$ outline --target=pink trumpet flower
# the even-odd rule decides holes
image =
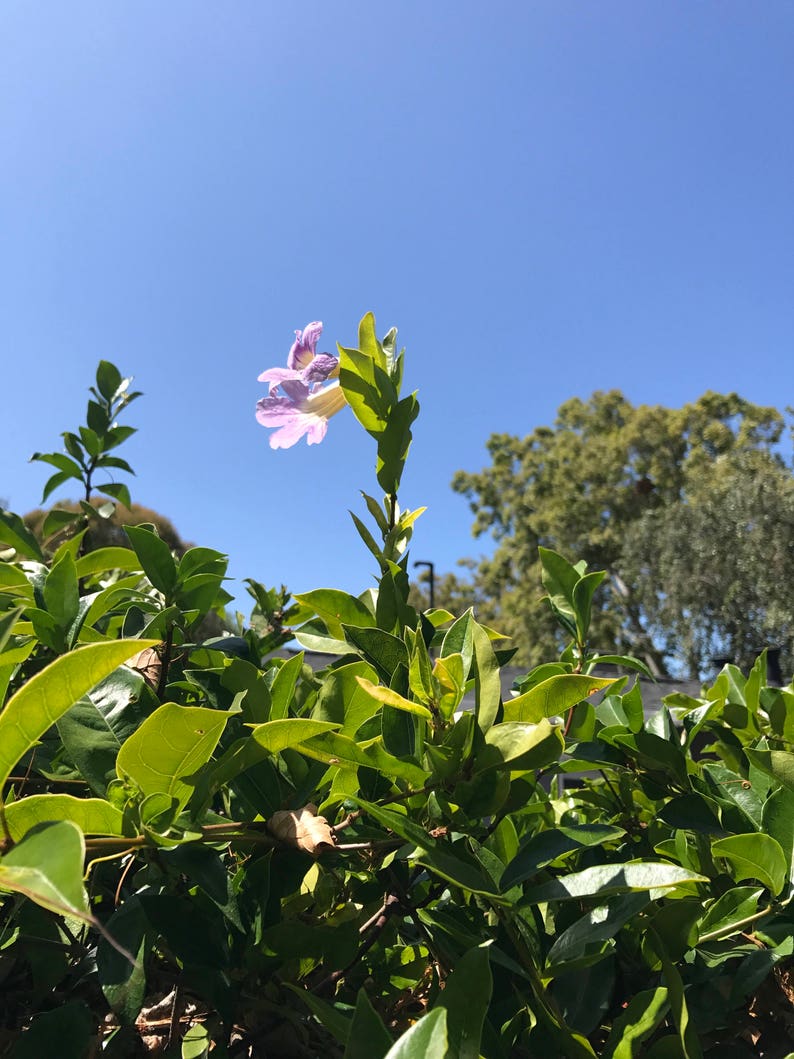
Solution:
[[[321,442],[326,435],[328,419],[348,403],[338,381],[326,383],[330,379],[337,379],[339,372],[339,358],[326,353],[316,353],[316,347],[322,331],[322,322],[312,322],[302,331],[295,331],[296,338],[289,352],[286,368],[271,368],[259,375],[258,381],[270,383],[268,396],[257,401],[256,418],[265,427],[277,428],[270,438],[271,448],[289,448],[305,435],[309,445]],[[276,394],[280,387],[282,395]]]

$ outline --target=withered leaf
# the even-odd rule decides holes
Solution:
[[[336,839],[328,822],[324,817],[316,815],[317,807],[311,803],[301,809],[277,811],[268,820],[267,827],[271,834],[286,844],[303,850],[315,856],[333,847]]]
[[[129,667],[140,673],[148,685],[154,690],[158,688],[162,670],[162,661],[159,648],[147,648],[139,652],[126,663]]]

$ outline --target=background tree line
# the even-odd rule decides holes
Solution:
[[[786,417],[775,408],[758,406],[734,394],[709,393],[680,409],[632,404],[620,391],[612,390],[562,404],[552,427],[540,426],[524,438],[496,433],[486,443],[491,463],[479,472],[458,471],[451,486],[470,501],[475,537],[490,535],[496,543],[493,552],[479,561],[466,560],[467,575],[446,574],[436,582],[436,605],[474,605],[478,617],[514,637],[519,662],[531,666],[554,653],[559,634],[543,605],[537,546],[549,547],[611,575],[593,622],[593,641],[600,649],[635,653],[658,675],[674,672],[695,677],[710,672],[715,657],[726,657],[747,668],[765,645],[780,646],[783,673],[792,672],[792,600],[794,596],[794,479],[783,450]]]

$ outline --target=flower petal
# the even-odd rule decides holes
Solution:
[[[302,377],[302,373],[288,368],[271,368],[261,373],[258,377],[258,381],[271,383],[269,389],[271,393],[281,384],[286,381],[295,380],[300,380]]]
[[[315,355],[316,346],[323,329],[322,322],[316,321],[307,325],[304,330],[295,332],[296,338],[288,354],[287,364],[290,369],[297,370],[303,370],[310,364]]]
[[[308,386],[317,383],[325,381],[336,373],[338,374],[339,359],[333,355],[322,353],[315,356],[301,374],[302,381]]]

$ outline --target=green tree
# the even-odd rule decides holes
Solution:
[[[524,438],[498,433],[487,441],[491,464],[478,473],[457,472],[452,488],[467,497],[475,517],[474,536],[490,533],[497,543],[493,554],[479,562],[474,575],[477,596],[490,602],[478,615],[514,637],[521,661],[533,665],[554,649],[558,634],[545,608],[539,605],[542,591],[537,548],[547,546],[610,572],[609,586],[593,619],[594,641],[641,657],[657,675],[665,673],[671,662],[686,666],[693,675],[704,670],[712,653],[737,653],[737,661],[769,639],[782,640],[791,634],[783,616],[794,585],[791,569],[792,523],[783,516],[792,476],[778,450],[785,423],[777,409],[752,404],[737,395],[709,393],[679,409],[634,404],[615,390],[593,394],[587,401],[575,398],[560,406],[553,427],[539,427]],[[768,515],[763,525],[775,525],[775,546],[752,516],[752,488],[762,484]],[[732,562],[738,538],[743,538],[742,561]],[[714,586],[710,595],[694,588],[708,578]],[[758,607],[747,604],[764,592],[763,621]],[[771,548],[789,557],[775,562],[770,574]],[[722,518],[735,521],[721,536],[717,528]],[[753,528],[752,538],[742,536],[741,522]]]

